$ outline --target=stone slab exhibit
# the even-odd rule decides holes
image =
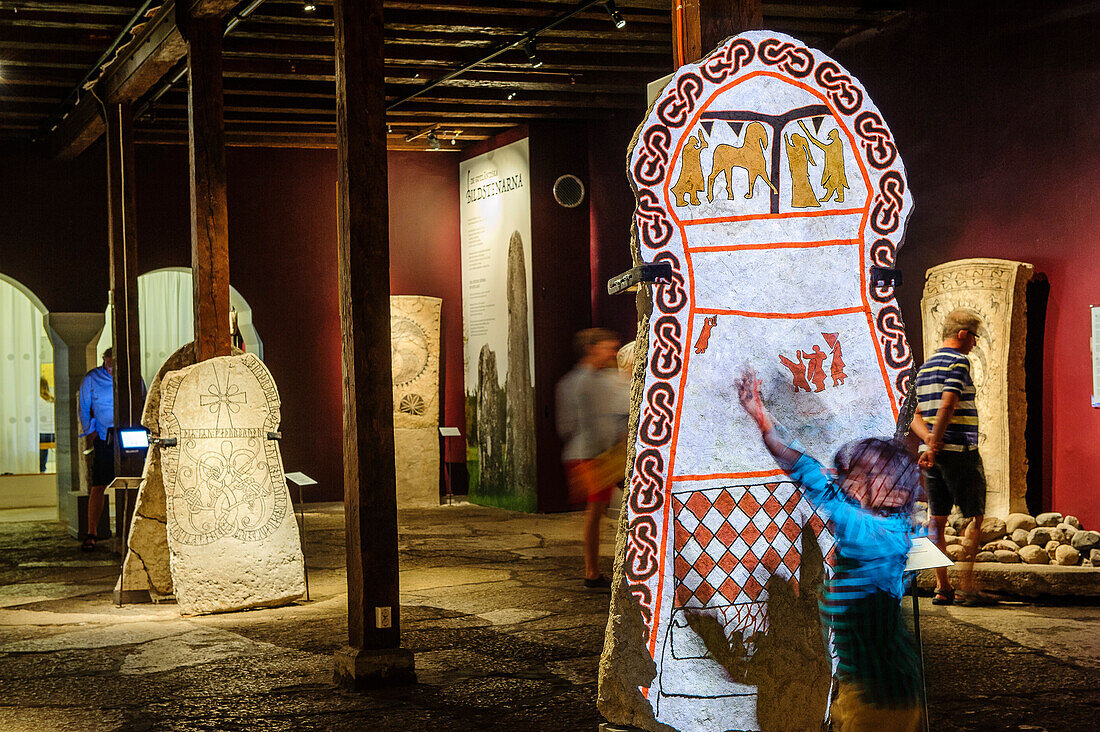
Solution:
[[[976,258],[949,262],[927,270],[922,302],[923,336],[926,357],[940,347],[942,340],[941,330],[946,316],[955,308],[969,308],[981,316],[983,325],[974,348],[969,354],[979,422],[979,452],[983,460],[987,482],[986,515],[1005,518],[1012,512],[1027,512],[1026,495],[1027,461],[1025,435],[1027,408],[1024,367],[1027,333],[1027,286],[1034,275],[1033,265],[1009,260]]]
[[[172,581],[180,612],[187,614],[208,613],[288,603],[304,593],[304,566],[298,528],[291,506],[276,434],[280,426],[280,400],[272,375],[254,354],[213,358],[164,375],[160,408],[161,437],[177,440],[176,445],[164,447],[161,454]]]
[[[640,323],[633,383],[628,487],[620,517],[611,608],[599,674],[599,710],[610,722],[648,729],[708,732],[772,729],[818,729],[827,717],[834,659],[819,622],[815,590],[830,570],[834,545],[825,516],[814,509],[768,454],[752,421],[740,408],[733,382],[740,365],[751,365],[761,377],[768,409],[826,464],[841,443],[867,436],[892,436],[913,363],[892,286],[872,283],[870,267],[892,268],[913,205],[900,155],[885,121],[858,80],[826,55],[782,34],[755,30],[727,40],[701,61],[680,67],[656,98],[630,147],[627,170],[636,196],[632,252],[635,262],[670,264],[673,280],[655,285]]]
[[[433,296],[391,296],[391,343],[398,507],[439,505],[440,463],[440,328],[442,300]]]

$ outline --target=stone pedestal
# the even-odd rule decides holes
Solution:
[[[391,296],[391,344],[394,397],[395,454],[398,504],[400,508],[419,506],[438,506],[440,502],[440,440],[438,430],[440,422],[440,318],[442,301],[438,298],[422,296]]]
[[[360,690],[416,683],[413,652],[403,648],[376,650],[369,650],[346,647],[335,652],[334,682],[343,689]]]
[[[86,498],[84,511],[79,508],[75,495],[86,488],[86,461],[82,455],[82,441],[80,437],[78,398],[80,384],[86,372],[95,367],[95,345],[105,323],[103,313],[50,313],[44,316],[45,325],[54,349],[55,397],[56,465],[59,519],[68,523],[71,533],[82,531],[81,522],[86,523]]]
[[[402,508],[415,507],[427,507],[440,505],[440,435],[437,427],[420,428],[395,428],[395,456],[398,506]]]
[[[1013,512],[1027,512],[1026,499],[1027,460],[1025,438],[1027,411],[1024,363],[1027,333],[1026,287],[1034,274],[1033,265],[1001,259],[965,259],[939,265],[927,271],[922,303],[923,337],[926,358],[942,344],[942,326],[947,315],[956,308],[970,308],[981,316],[983,323],[976,345],[969,355],[975,388],[979,425],[979,449],[985,468],[987,483],[986,515],[1002,518]]]

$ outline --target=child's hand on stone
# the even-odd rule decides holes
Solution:
[[[744,366],[735,382],[739,400],[744,409],[760,425],[766,424],[767,418],[760,391],[761,381],[757,377],[754,370],[748,366]]]

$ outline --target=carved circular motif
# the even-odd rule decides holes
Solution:
[[[426,406],[425,401],[420,395],[411,393],[403,396],[399,401],[398,408],[399,412],[416,416],[423,416],[426,411]]]
[[[392,381],[395,386],[402,386],[414,380],[422,374],[427,367],[429,358],[428,339],[423,330],[412,320],[401,315],[391,314]]]

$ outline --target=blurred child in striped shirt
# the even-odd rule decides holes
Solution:
[[[834,570],[826,585],[819,605],[824,623],[831,630],[838,660],[839,691],[831,709],[835,732],[874,730],[914,732],[921,726],[921,677],[919,657],[911,632],[904,621],[900,605],[904,590],[904,568],[916,528],[912,511],[920,488],[917,465],[903,445],[888,439],[866,438],[843,445],[834,457],[835,477],[819,462],[805,453],[805,448],[771,417],[763,405],[759,381],[752,369],[745,369],[736,382],[740,403],[758,425],[765,444],[783,470],[801,487],[806,498],[829,515],[838,546]]]

